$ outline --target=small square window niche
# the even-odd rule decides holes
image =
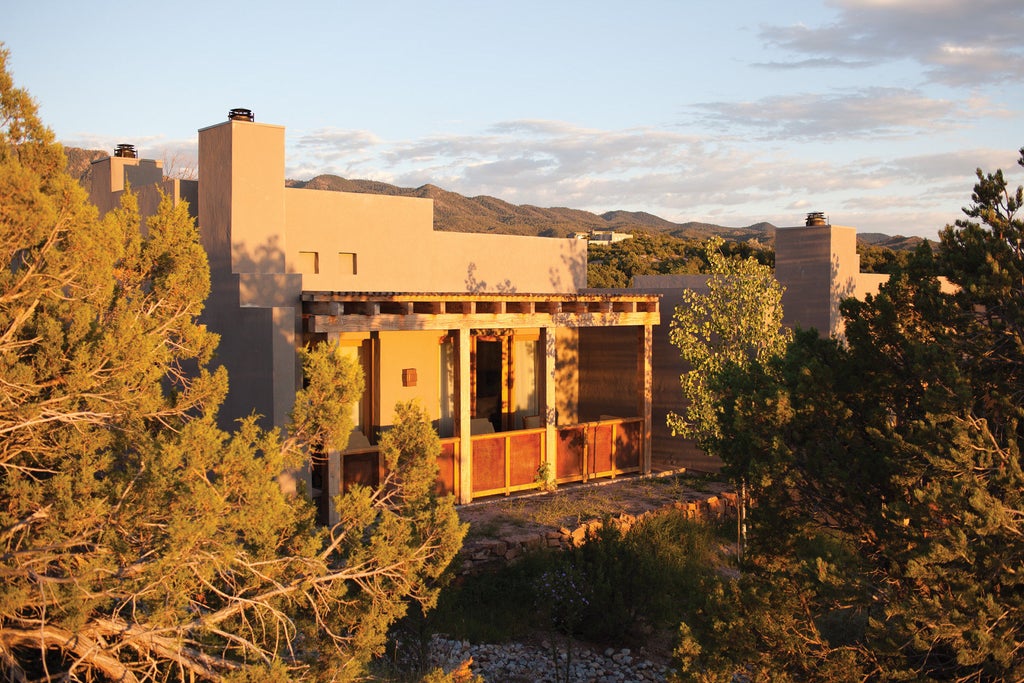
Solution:
[[[357,275],[357,256],[355,253],[345,252],[339,252],[339,258],[340,272],[343,274],[348,274]]]
[[[300,251],[298,261],[298,269],[301,274],[319,274],[319,263],[318,252],[314,251]]]

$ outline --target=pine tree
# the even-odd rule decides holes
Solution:
[[[450,498],[438,499],[422,483],[436,467],[422,435],[424,416],[406,411],[387,454],[390,474],[379,492],[356,488],[335,500],[343,521],[329,530],[316,527],[310,502],[283,494],[277,478],[285,470],[303,466],[314,448],[344,445],[347,409],[362,390],[360,373],[327,345],[309,351],[304,360],[308,387],[299,394],[288,435],[260,429],[254,416],[229,433],[217,428],[216,413],[228,385],[224,370],[208,368],[218,339],[196,322],[209,289],[209,267],[186,207],[164,197],[156,214],[142,226],[132,194],[102,220],[65,169],[63,151],[39,120],[31,97],[13,84],[0,49],[0,396],[0,670],[11,680],[335,680],[354,679],[383,644],[387,624],[402,614],[408,599],[430,605],[437,594],[433,582],[455,554],[464,533]]]

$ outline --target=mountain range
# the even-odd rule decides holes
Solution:
[[[428,184],[415,188],[406,188],[376,181],[348,179],[333,175],[319,175],[307,181],[291,180],[285,182],[292,187],[362,193],[429,198],[434,201],[434,223],[437,230],[562,237],[593,230],[612,230],[631,233],[638,230],[667,234],[684,239],[704,239],[713,234],[728,240],[757,243],[762,246],[773,245],[776,226],[764,221],[743,227],[728,227],[696,221],[675,223],[646,212],[612,211],[598,214],[583,210],[560,207],[543,208],[531,205],[516,205],[491,196],[468,197]],[[858,233],[858,241],[895,250],[912,250],[924,240],[918,237],[893,236],[880,233]]]
[[[317,175],[308,181],[286,180],[288,187],[335,191],[428,198],[433,200],[435,229],[444,231],[566,237],[595,230],[612,230],[625,233],[640,231],[666,234],[683,239],[705,239],[714,234],[728,240],[753,243],[760,246],[772,246],[776,226],[764,221],[743,227],[728,227],[696,221],[675,223],[646,212],[614,211],[598,214],[583,210],[560,207],[543,208],[531,205],[516,205],[491,196],[469,197],[428,184],[412,189],[376,181],[343,178],[336,175]],[[105,157],[107,152],[66,147],[70,173],[84,182],[88,181],[92,161]],[[879,233],[858,234],[859,241],[896,250],[914,249],[923,239],[917,237],[892,236]]]

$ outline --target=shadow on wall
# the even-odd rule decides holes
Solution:
[[[582,257],[573,257],[563,254],[562,257],[563,265],[569,272],[572,278],[571,287],[566,287],[566,283],[562,283],[561,272],[553,268],[549,269],[549,280],[552,286],[552,291],[576,291],[587,286],[587,252],[583,251]]]
[[[548,268],[549,293],[558,292],[575,292],[586,286],[586,253],[581,256],[573,257],[563,253],[561,257],[564,269],[553,267]],[[506,294],[519,292],[519,288],[508,278],[496,283],[490,283],[485,280],[479,279],[477,274],[478,266],[474,261],[468,265],[465,281],[465,291],[472,293],[497,293]],[[565,281],[563,273],[568,270],[570,281]]]
[[[830,281],[829,318],[831,325],[828,333],[841,341],[845,339],[844,323],[840,313],[840,305],[843,300],[855,297],[856,291],[856,285],[855,278],[848,276],[843,280],[840,268],[841,264],[837,255],[833,254],[830,266]],[[859,271],[859,261],[857,270]]]
[[[572,334],[555,334],[549,335],[550,344],[554,344],[554,349],[550,352],[555,355],[554,379],[556,388],[556,412],[554,424],[573,424],[579,421],[579,339],[578,330],[572,330]]]
[[[466,291],[470,293],[500,293],[505,294],[516,293],[517,289],[507,277],[504,281],[492,287],[485,280],[478,280],[476,276],[477,266],[475,262],[470,262],[467,268],[467,275],[465,279]]]
[[[230,427],[235,420],[257,414],[262,427],[282,426],[287,422],[294,400],[294,392],[301,384],[301,366],[295,350],[298,335],[296,309],[301,291],[301,274],[285,274],[285,258],[276,236],[251,253],[237,244],[232,249],[234,268],[230,266],[231,258],[211,259],[211,294],[202,318],[210,330],[221,335],[215,362],[224,366],[229,373],[229,391],[219,417],[221,425]]]

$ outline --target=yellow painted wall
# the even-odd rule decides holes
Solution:
[[[439,419],[440,347],[439,341],[442,334],[436,331],[404,332],[381,332],[379,336],[380,360],[378,370],[379,406],[380,426],[388,426],[394,423],[394,408],[396,403],[417,399],[427,411],[431,420]],[[417,385],[413,387],[402,387],[402,370],[411,368],[417,371]]]

